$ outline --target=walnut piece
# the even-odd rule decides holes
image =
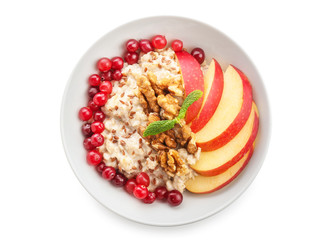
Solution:
[[[149,124],[156,121],[160,121],[160,118],[158,113],[150,113],[148,117]]]
[[[137,84],[141,93],[143,94],[147,101],[150,109],[153,112],[159,112],[159,107],[157,103],[157,99],[155,95],[155,92],[151,86],[151,84],[145,75],[139,75],[137,77],[136,75],[137,83]]]
[[[195,136],[194,134],[193,134],[187,145],[187,150],[190,154],[194,154],[198,149],[196,145]]]
[[[162,113],[162,117],[169,120],[173,119],[179,114],[180,108],[178,100],[169,94],[165,95],[159,95],[157,98],[157,102],[162,109],[164,109],[164,111]]]
[[[161,166],[165,171],[168,175],[173,177],[176,175],[181,176],[186,174],[188,169],[183,160],[179,157],[179,153],[175,150],[171,149],[167,152],[163,151],[160,151],[158,157],[158,162],[159,160]]]
[[[149,71],[148,71],[147,75],[152,87],[154,90],[157,96],[158,95],[163,95],[165,94],[163,90],[165,90],[160,88],[157,85],[157,77],[153,72]]]
[[[159,150],[163,150],[171,148],[175,148],[177,147],[177,143],[176,143],[175,139],[168,135],[164,132],[153,136],[153,140],[151,141],[151,145],[154,149]]]
[[[142,93],[138,90],[137,92],[137,96],[139,99],[140,103],[145,111],[146,112],[148,112],[148,104],[145,98]]]

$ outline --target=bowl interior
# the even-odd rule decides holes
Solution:
[[[95,43],[83,56],[73,71],[66,88],[63,98],[61,113],[61,130],[63,143],[68,160],[74,172],[81,183],[92,196],[107,208],[131,220],[147,224],[162,226],[180,225],[200,220],[217,212],[224,208],[236,199],[250,184],[258,173],[266,154],[268,146],[270,133],[270,117],[268,101],[263,83],[257,70],[251,61],[239,46],[221,32],[205,24],[189,19],[178,17],[152,17],[130,22],[108,33]],[[85,158],[86,152],[83,147],[83,137],[81,133],[82,122],[78,119],[77,114],[80,108],[87,104],[87,79],[89,75],[96,72],[96,61],[101,57],[121,56],[124,52],[124,42],[131,37],[137,39],[148,38],[156,34],[164,34],[169,42],[175,39],[181,39],[184,43],[184,47],[190,50],[196,46],[204,48],[208,62],[212,58],[217,59],[225,71],[228,64],[232,64],[241,69],[249,78],[253,87],[254,97],[260,112],[260,127],[254,154],[246,168],[234,181],[224,188],[211,194],[200,195],[184,192],[184,203],[174,208],[162,203],[157,202],[151,205],[146,205],[130,196],[122,189],[114,187],[108,182],[101,178],[93,168],[87,164]]]

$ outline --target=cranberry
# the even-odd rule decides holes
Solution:
[[[159,35],[157,35],[153,37],[151,41],[154,48],[159,49],[164,49],[162,48],[166,47],[167,43],[167,41],[165,37],[166,36]]]
[[[95,146],[96,147],[97,147],[101,146],[104,142],[104,138],[101,134],[97,133],[94,133],[91,137],[91,144]]]
[[[147,187],[148,187],[150,183],[150,179],[147,173],[143,172],[139,173],[136,177],[136,180],[137,184],[141,184],[146,186]]]
[[[94,103],[99,106],[102,106],[106,104],[108,98],[106,93],[102,92],[98,92],[93,98]]]
[[[94,74],[90,76],[88,80],[90,85],[93,86],[97,86],[99,85],[101,81],[101,77],[99,75],[95,74]]]
[[[96,121],[92,123],[91,126],[91,130],[95,133],[102,133],[104,131],[104,127],[105,128],[103,123],[101,122]]]
[[[136,185],[137,185],[136,181],[133,177],[132,179],[130,179],[126,182],[125,187],[126,191],[130,194],[132,194]]]
[[[112,91],[112,85],[110,81],[103,81],[100,85],[99,87],[100,91],[105,93],[110,94]]]
[[[119,80],[123,77],[122,76],[121,70],[115,70],[112,74],[112,79],[115,80]]]
[[[116,172],[115,168],[111,167],[105,167],[103,171],[102,172],[102,177],[107,180],[110,180],[114,179],[115,175],[116,177]]]
[[[94,120],[96,121],[103,122],[105,118],[105,114],[100,110],[99,110],[95,112],[94,115]]]
[[[111,59],[112,63],[112,69],[116,70],[120,70],[122,69],[124,64],[124,60],[120,57],[115,57]]]
[[[153,49],[152,45],[150,41],[151,40],[143,39],[139,41],[140,49],[145,53],[147,53],[153,50]]]
[[[88,89],[88,93],[89,97],[93,98],[95,95],[95,94],[99,92],[98,88],[96,87],[91,87]]]
[[[142,199],[146,198],[148,194],[148,190],[146,186],[144,185],[139,184],[136,186],[135,187],[133,191],[133,194],[136,198],[141,199]]]
[[[173,50],[173,51],[177,52],[182,51],[183,47],[183,42],[181,40],[177,40],[177,39],[173,41],[171,45],[171,46]]]
[[[112,63],[110,59],[106,58],[101,58],[97,63],[97,65],[98,69],[102,72],[107,72],[111,69],[112,65]]]
[[[107,71],[109,72],[101,72],[100,75],[102,81],[110,81],[111,79],[111,71]]]
[[[126,48],[128,52],[136,52],[139,48],[139,42],[137,40],[133,39],[129,39],[126,43]]]
[[[157,199],[161,200],[166,199],[166,195],[168,191],[167,191],[166,187],[162,187],[164,186],[161,187],[157,187],[154,192],[155,192]]]
[[[139,58],[138,54],[134,52],[132,53],[133,52],[128,52],[126,53],[124,58],[126,62],[130,65],[134,64],[138,62],[138,58]]]
[[[100,163],[96,166],[96,170],[100,173],[104,172],[103,171],[106,167],[105,163],[103,162]]]
[[[153,203],[156,199],[156,194],[153,192],[149,192],[147,196],[147,197],[142,200],[144,203],[149,204]]]
[[[117,173],[114,178],[113,178],[111,182],[116,186],[120,187],[125,185],[127,181],[127,179],[123,174],[119,173]]]
[[[88,137],[92,135],[91,124],[89,123],[84,123],[86,124],[82,125],[82,132],[84,136]]]
[[[96,111],[100,109],[100,106],[96,105],[94,101],[91,99],[90,101],[89,99],[88,106],[92,111]]]
[[[199,48],[195,48],[191,51],[191,55],[197,60],[199,64],[202,64],[204,62],[205,58],[205,54],[203,49]]]
[[[85,149],[87,150],[91,150],[95,149],[95,147],[92,143],[90,136],[89,138],[85,138],[83,144]]]
[[[92,118],[92,116],[93,114],[91,109],[86,107],[82,107],[79,111],[79,115],[78,113],[80,119],[83,121],[87,121]]]
[[[102,160],[102,154],[97,150],[92,150],[87,153],[87,158],[86,158],[88,163],[95,166],[99,164]]]
[[[169,204],[173,206],[177,206],[180,205],[183,199],[182,193],[177,190],[173,190],[169,192],[168,192],[167,196],[167,200]]]

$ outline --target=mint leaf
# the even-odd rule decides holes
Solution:
[[[200,99],[200,98],[203,94],[203,92],[199,90],[194,90],[196,91],[191,92],[185,99],[181,107],[179,114],[177,118],[180,119],[184,119],[186,114],[187,110],[189,107],[191,105],[196,101]]]
[[[143,137],[146,137],[151,135],[155,135],[166,131],[172,129],[175,125],[177,121],[175,119],[173,120],[168,120],[156,121],[149,124],[143,134]]]

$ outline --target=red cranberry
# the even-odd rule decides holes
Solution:
[[[91,126],[91,130],[95,133],[102,133],[104,131],[104,127],[105,128],[103,123],[101,122],[96,121],[92,123]]]
[[[115,168],[111,167],[105,167],[103,171],[102,172],[102,177],[107,180],[110,180],[114,179],[115,175],[116,177],[116,172]]]
[[[90,76],[88,80],[89,80],[89,84],[92,86],[97,86],[99,85],[101,81],[101,77],[99,75],[95,74],[94,74]]]
[[[133,52],[134,53],[130,52],[128,52],[126,53],[124,58],[126,62],[130,65],[134,64],[138,62],[139,56],[137,53]]]
[[[122,75],[121,70],[115,70],[112,74],[112,78],[113,80],[117,80],[117,81],[121,79],[122,77]]]
[[[96,167],[96,170],[100,173],[102,173],[105,168],[107,167],[104,162],[99,163]]]
[[[154,48],[158,49],[162,49],[166,47],[167,43],[167,41],[165,37],[166,36],[159,35],[157,35],[153,37],[151,41]]]
[[[104,142],[104,138],[101,134],[97,133],[95,133],[91,136],[91,140],[92,146],[93,144],[96,148],[97,147],[101,146]]]
[[[203,49],[199,48],[195,48],[191,51],[191,55],[197,60],[199,64],[202,64],[204,62],[205,58],[205,54]]]
[[[110,81],[111,79],[111,71],[107,71],[109,72],[101,72],[100,75],[102,81]]]
[[[153,192],[149,192],[146,198],[145,197],[142,201],[147,204],[152,204],[156,199],[156,194]]]
[[[98,69],[102,72],[107,72],[111,69],[112,65],[112,63],[110,59],[106,58],[101,58],[97,63],[97,65]]]
[[[122,69],[124,64],[124,60],[120,57],[115,57],[111,59],[112,63],[112,69],[116,70],[120,70]]]
[[[182,51],[183,47],[183,42],[181,40],[177,40],[177,39],[173,41],[171,45],[171,46],[173,50],[173,51],[177,52]]]
[[[103,81],[100,85],[99,87],[100,91],[105,93],[110,94],[112,91],[112,85],[110,81]]]
[[[87,153],[87,158],[86,158],[88,163],[95,166],[99,164],[102,160],[102,154],[97,150],[92,150]]]
[[[130,179],[126,182],[125,187],[126,191],[130,194],[132,194],[136,185],[137,185],[136,181],[133,177],[132,179]]]
[[[79,115],[78,113],[80,119],[83,121],[87,121],[92,118],[93,113],[91,109],[86,107],[82,107],[79,111]]]
[[[91,124],[89,123],[84,123],[86,124],[82,125],[82,132],[84,136],[88,137],[92,135]]]
[[[147,197],[148,193],[148,190],[146,186],[144,185],[142,185],[140,184],[136,186],[133,191],[133,195],[137,198],[139,199],[143,199]]]
[[[93,98],[94,103],[99,106],[104,106],[106,103],[108,98],[106,93],[102,92],[98,92]]]
[[[83,144],[85,149],[87,150],[91,150],[95,149],[95,147],[92,143],[90,136],[89,138],[85,138]]]
[[[113,178],[111,182],[116,186],[120,187],[125,185],[127,181],[127,179],[123,174],[119,173],[117,173],[114,178]]]
[[[155,192],[157,199],[161,200],[166,199],[166,195],[168,191],[167,191],[166,187],[162,187],[164,186],[161,187],[157,187],[154,192]]]
[[[96,95],[95,94],[99,92],[99,91],[97,87],[90,87],[88,90],[88,94],[90,98],[92,98]]]
[[[153,50],[153,49],[152,45],[150,41],[151,40],[143,39],[139,41],[140,49],[145,53],[147,53]]]
[[[147,173],[143,172],[139,173],[136,177],[136,180],[137,184],[141,184],[146,186],[147,187],[148,187],[150,183],[150,179]]]
[[[173,190],[169,192],[168,192],[167,196],[167,200],[169,204],[173,206],[177,206],[180,205],[183,199],[182,193],[177,190]]]
[[[100,110],[99,110],[95,112],[94,115],[94,120],[96,121],[103,122],[105,118],[105,114]]]
[[[129,39],[126,43],[126,48],[128,52],[136,52],[139,48],[139,44],[137,40],[133,39]]]
[[[100,109],[100,106],[99,106],[94,103],[92,99],[90,101],[89,99],[88,106],[92,111],[96,111]]]

